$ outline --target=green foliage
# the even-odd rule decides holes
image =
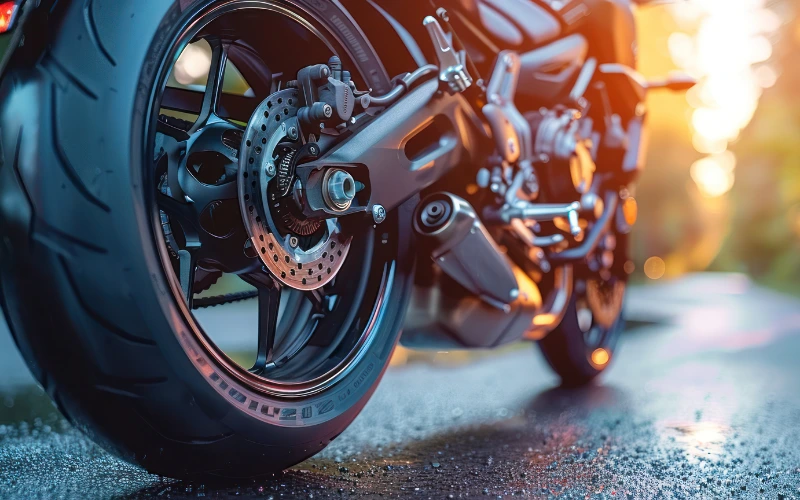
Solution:
[[[800,68],[796,63],[800,50],[800,38],[791,35],[797,32],[798,22],[794,20],[794,29],[789,29],[775,64],[782,72],[777,84],[765,92],[755,118],[733,149],[739,159],[736,184],[730,195],[734,209],[730,235],[714,267],[724,269],[736,266],[752,275],[756,279],[783,290],[800,292],[800,100],[796,91],[800,86]]]

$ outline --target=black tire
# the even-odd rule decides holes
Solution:
[[[576,265],[573,284],[573,292],[560,325],[537,344],[548,363],[561,379],[563,384],[569,386],[578,386],[588,384],[609,367],[615,358],[618,350],[618,340],[625,327],[624,310],[624,302],[627,291],[627,273],[624,266],[628,259],[629,243],[627,234],[621,234],[615,230],[613,234],[615,243],[614,261],[605,280],[596,272],[590,271],[585,264]],[[593,314],[590,324],[582,326],[579,317],[579,309],[586,308],[604,310]],[[593,291],[594,305],[586,305],[593,303],[588,297]],[[595,286],[593,290],[589,290],[590,281]]]
[[[540,349],[548,364],[559,376],[565,386],[581,386],[589,383],[608,368],[614,357],[619,336],[624,328],[624,318],[621,313],[614,323],[605,333],[608,337],[603,347],[609,355],[609,359],[601,364],[597,364],[592,361],[592,353],[596,347],[587,345],[584,333],[579,325],[577,309],[577,296],[573,294],[561,324],[538,343]]]
[[[149,118],[154,82],[160,62],[185,18],[215,2],[208,0],[76,0],[61,8],[48,50],[34,67],[16,68],[2,80],[0,99],[0,301],[20,349],[38,380],[70,421],[102,446],[154,473],[179,478],[202,476],[251,477],[277,472],[317,453],[350,424],[369,398],[386,367],[398,337],[410,291],[412,272],[410,210],[401,207],[381,228],[397,237],[392,280],[386,292],[383,314],[367,351],[348,374],[325,391],[299,399],[283,399],[265,394],[232,377],[209,356],[191,332],[190,324],[168,281],[157,248],[150,188],[144,184],[145,124]],[[285,0],[284,5],[301,10],[328,29],[354,57],[374,89],[389,85],[375,52],[337,0]]]

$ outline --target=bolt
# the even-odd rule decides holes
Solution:
[[[325,104],[323,110],[324,115],[327,119],[328,118],[332,117],[333,111],[332,107],[328,104]]]
[[[266,167],[266,172],[269,177],[273,177],[276,173],[276,169],[274,164],[272,163],[268,163]]]
[[[289,240],[289,244],[292,248],[296,248],[299,244],[299,241],[297,237],[295,236],[291,236]]]
[[[516,300],[519,296],[519,290],[517,289],[512,289],[510,293],[510,297],[512,300]]]
[[[386,218],[386,212],[385,208],[381,205],[375,204],[372,209],[373,218],[375,223],[378,224],[382,223]]]
[[[288,135],[290,139],[295,140],[298,138],[298,132],[297,128],[293,126],[293,127],[290,128],[288,132]]]

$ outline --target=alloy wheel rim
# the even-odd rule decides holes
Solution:
[[[396,265],[394,261],[396,242],[389,238],[391,224],[384,224],[380,235],[369,226],[365,226],[355,257],[346,262],[340,272],[357,274],[359,278],[348,290],[349,296],[336,298],[340,312],[329,320],[328,324],[341,324],[333,343],[327,346],[314,346],[315,353],[307,353],[303,365],[316,367],[305,370],[305,376],[300,376],[303,370],[289,370],[280,366],[272,373],[255,373],[236,362],[213,342],[193,315],[189,306],[181,294],[180,283],[181,277],[175,275],[164,240],[161,233],[159,206],[154,204],[154,230],[165,272],[179,306],[198,343],[220,366],[243,383],[265,394],[284,397],[302,397],[323,391],[347,375],[367,351],[383,319],[395,278]],[[179,30],[163,60],[151,102],[151,118],[148,122],[147,144],[154,144],[156,116],[159,111],[167,79],[178,56],[191,41],[225,15],[243,11],[264,11],[281,16],[304,27],[330,49],[338,44],[323,36],[322,28],[312,19],[307,18],[308,13],[266,0],[232,0],[217,4],[193,14]],[[298,341],[289,338],[286,350],[298,356],[300,351],[310,349],[309,340],[299,342],[306,345],[298,347]],[[318,331],[330,326],[318,321],[313,330]],[[350,298],[352,304],[343,304],[344,299]],[[324,359],[310,362],[315,357]]]

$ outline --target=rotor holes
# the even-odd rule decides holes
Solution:
[[[262,124],[261,129],[262,131],[266,131],[267,127],[266,124]]]
[[[269,248],[271,252],[274,248],[274,244],[273,243],[269,243]],[[263,234],[261,237],[263,241]]]
[[[273,105],[272,101],[268,101],[267,104],[268,108],[271,108]]]
[[[322,276],[320,275],[317,276],[318,282],[321,282],[322,278]]]
[[[332,241],[330,245],[331,249],[334,249],[336,246],[336,242],[334,242]]]
[[[307,282],[306,278],[303,278],[302,280],[302,284],[305,285],[307,284]]]
[[[308,275],[311,276],[313,275],[313,270],[311,269],[308,270]]]
[[[257,155],[261,154],[262,150],[263,149],[259,146],[258,145],[255,149],[255,151]]]
[[[274,262],[278,262],[279,260],[279,258],[277,254],[274,254],[273,257]]]
[[[247,140],[246,142],[246,146],[249,147],[253,144],[252,143],[251,140]]]
[[[262,138],[261,142],[263,143],[261,144],[265,144],[267,143],[267,139],[266,138]]]
[[[249,175],[248,172],[244,171],[246,172],[243,172],[243,176],[245,179],[248,178]]]
[[[334,262],[334,257],[332,254],[330,257],[330,262]]]
[[[264,113],[264,117],[267,118],[269,118],[269,111],[265,111]]]
[[[281,118],[280,115],[276,115],[275,118],[275,120],[279,122]]]
[[[248,207],[249,212],[252,213],[254,211],[254,207],[252,205]]]
[[[342,252],[340,249],[338,252],[337,250],[337,255],[341,257],[342,256]]]
[[[295,276],[296,273],[294,269],[290,269],[290,274],[293,276]]]
[[[286,274],[285,272],[281,272],[281,278],[284,279],[286,278]]]
[[[323,252],[322,257],[323,258],[327,258],[328,254],[327,251],[325,252]]]
[[[256,221],[257,223],[261,223],[261,219],[260,216],[256,216]]]
[[[264,241],[264,237],[263,235],[259,235],[260,242],[261,241],[263,242]]]
[[[248,161],[249,161],[249,164],[254,164],[255,160],[252,156]]]
[[[323,270],[323,264],[320,263],[318,266],[318,267],[320,271]]]
[[[277,104],[281,104],[283,103],[283,99],[282,98],[278,98],[277,102],[279,103]]]
[[[249,194],[245,194],[244,197],[245,201],[249,201],[250,197]]]
[[[257,187],[257,183],[255,180],[251,182],[251,184],[252,188],[256,188]]]
[[[303,266],[302,263],[298,263],[298,269],[302,270]]]
[[[288,115],[289,113],[289,112],[288,108],[284,108],[283,113],[284,115]]]
[[[293,99],[291,98],[288,99],[288,104],[291,105],[293,105]]]
[[[266,248],[262,247],[261,250],[262,254],[266,254]]]
[[[327,268],[327,274],[331,275],[330,274],[332,273],[332,269],[331,268]]]
[[[290,258],[287,254],[285,257],[285,261],[287,264],[290,263]]]

